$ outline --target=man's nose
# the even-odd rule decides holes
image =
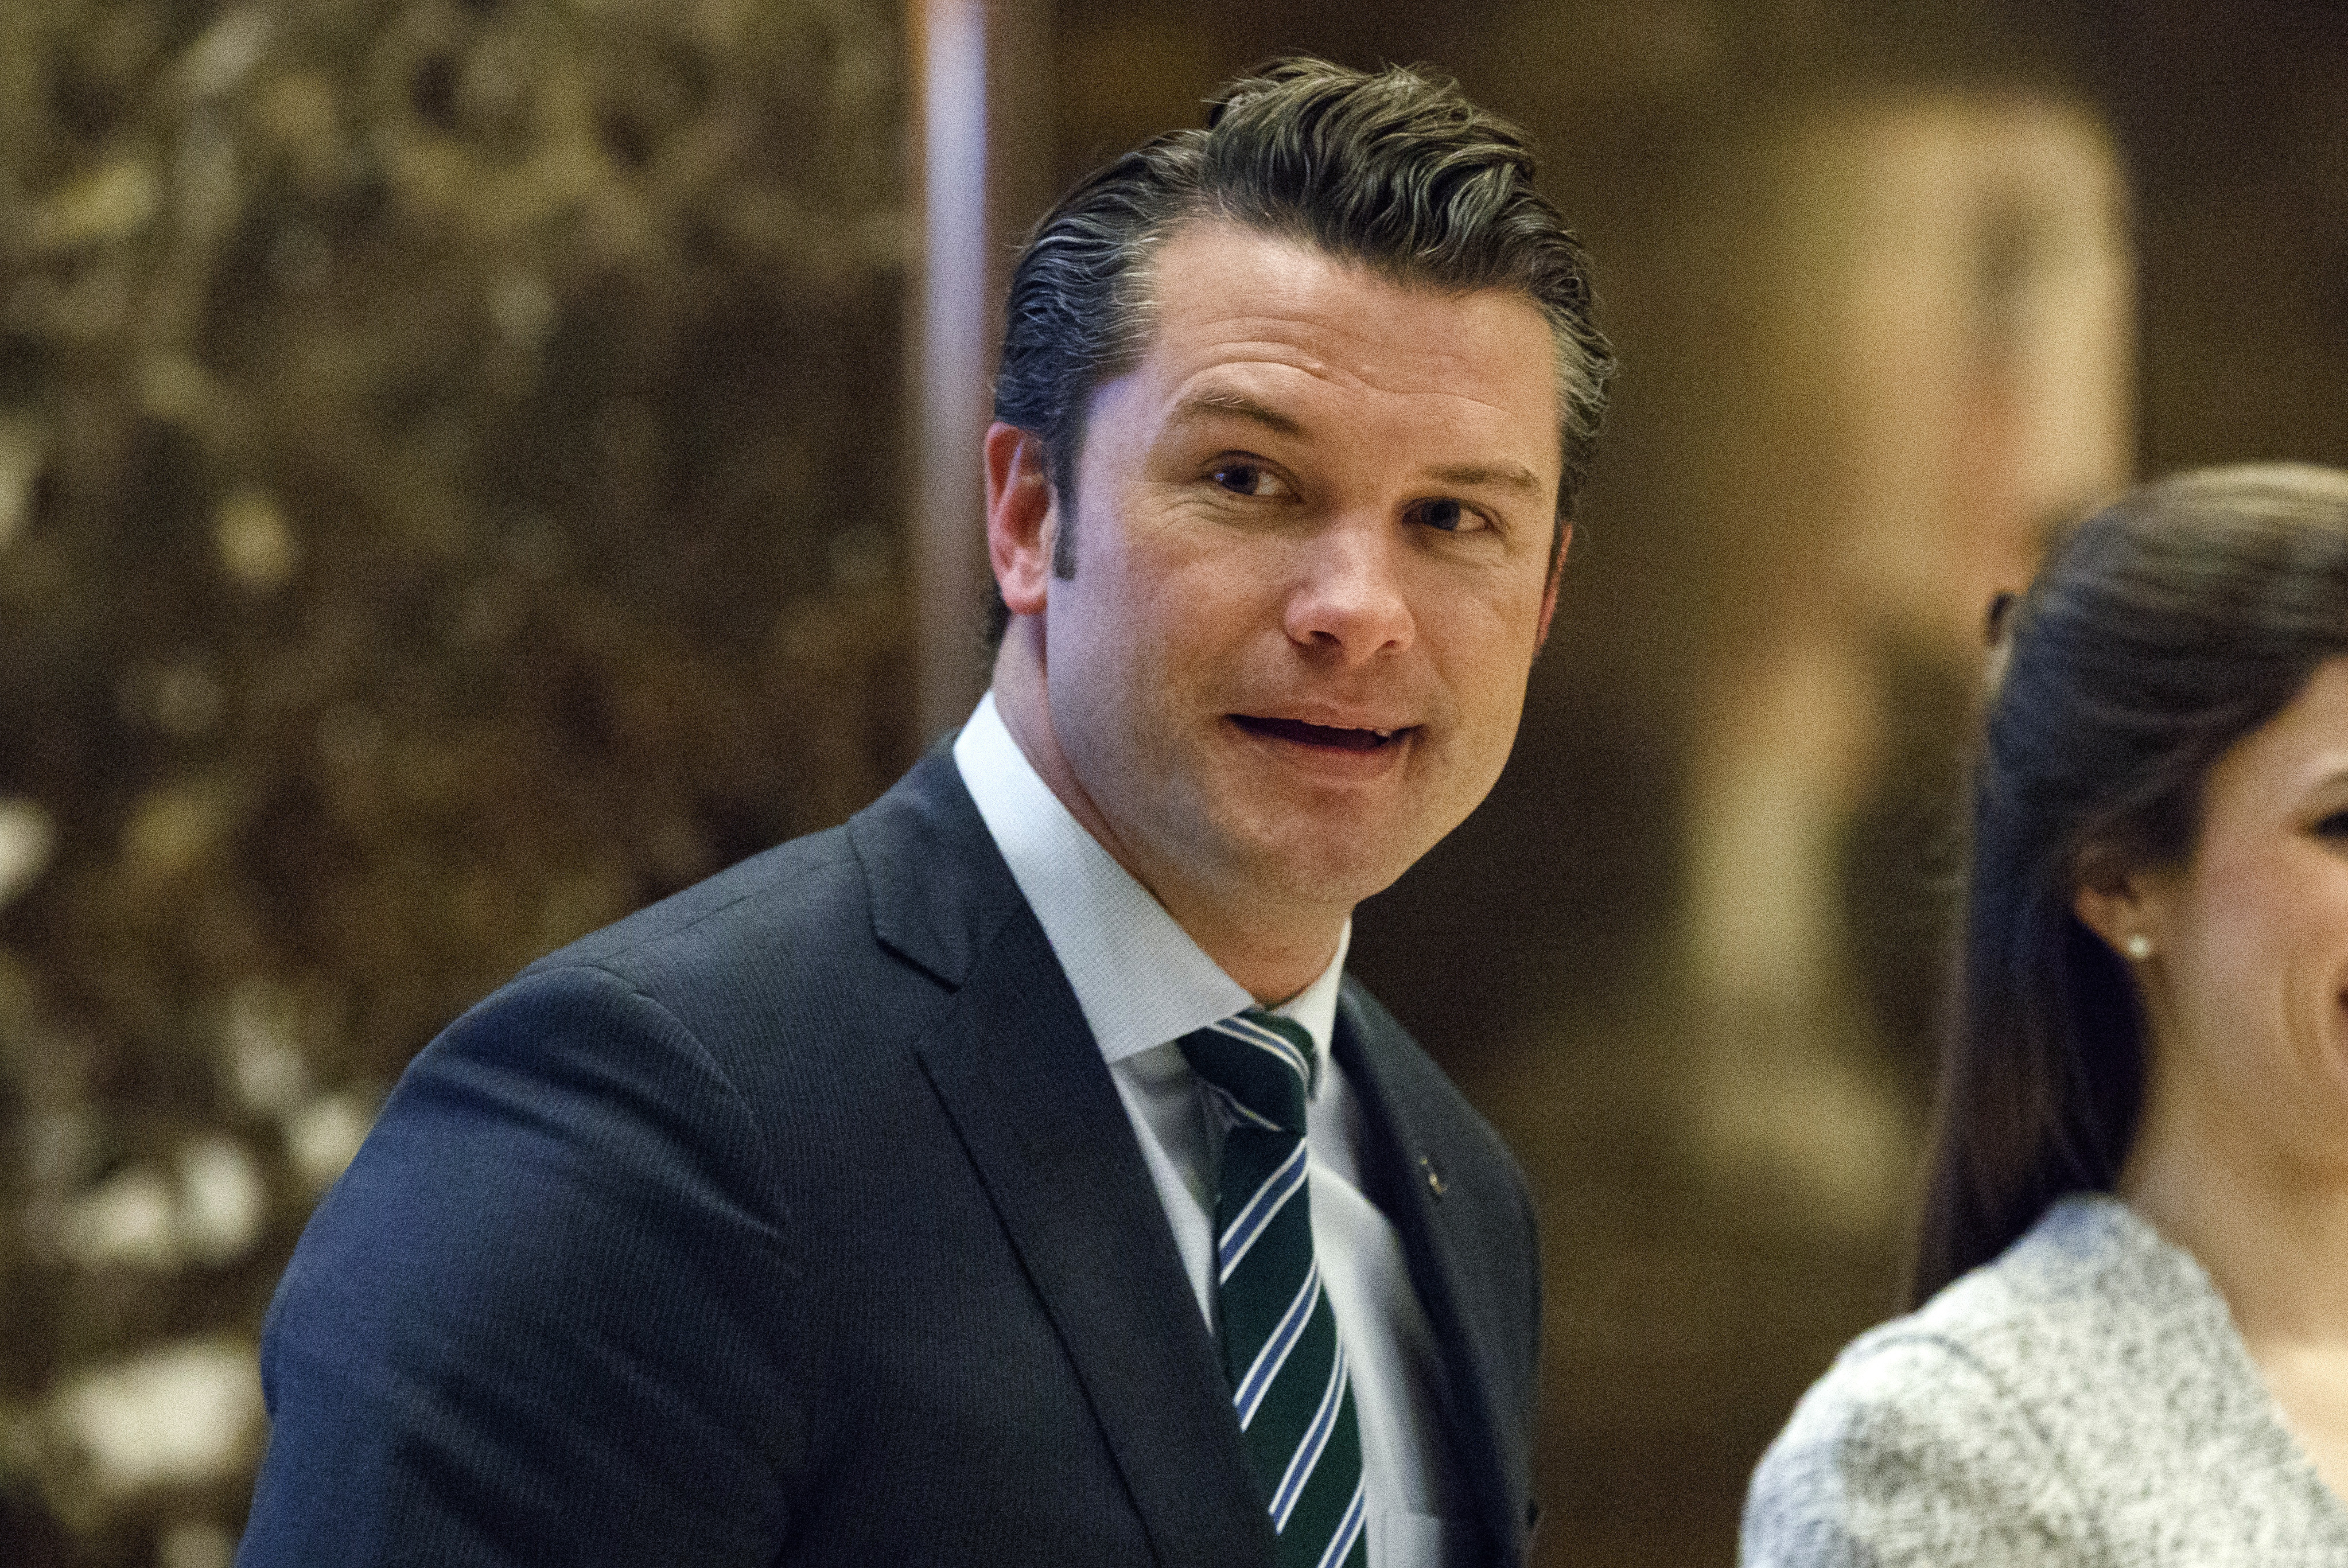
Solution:
[[[1392,521],[1347,520],[1317,531],[1304,545],[1297,576],[1286,603],[1285,627],[1292,640],[1354,665],[1410,646],[1416,628],[1405,582],[1404,542]]]

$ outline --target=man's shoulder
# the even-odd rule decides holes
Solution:
[[[521,975],[586,965],[631,974],[683,962],[720,960],[729,950],[747,946],[771,953],[870,939],[865,883],[843,824],[771,847],[572,942],[530,965]]]
[[[1022,902],[947,756],[933,751],[879,799],[843,824],[777,845],[537,959],[467,1015],[471,1029],[530,1030],[539,1016],[593,995],[649,1004],[718,1061],[739,1067],[798,1057],[798,1045],[819,1040],[829,1054],[924,1027]]]
[[[1016,890],[996,855],[948,757],[934,751],[850,821],[774,846],[551,953],[527,967],[518,978],[580,966],[608,970],[637,985],[671,984],[742,971],[835,965],[889,951],[932,972],[950,970],[926,935],[955,932],[964,952],[1016,903]]]

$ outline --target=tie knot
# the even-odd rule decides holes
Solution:
[[[1301,1136],[1304,1132],[1306,1096],[1314,1078],[1313,1047],[1309,1032],[1294,1021],[1252,1007],[1183,1037],[1179,1044],[1193,1070],[1222,1098],[1235,1119]]]

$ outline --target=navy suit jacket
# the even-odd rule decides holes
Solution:
[[[246,1568],[331,1564],[1271,1564],[1274,1542],[1246,1466],[1220,1365],[1112,1080],[1050,947],[942,749],[846,826],[779,846],[538,962],[455,1024],[415,1059],[356,1159],[312,1219],[273,1304],[263,1354],[273,1431],[238,1562]],[[1521,1176],[1498,1139],[1385,1011],[1348,981],[1334,1047],[1368,1110],[1365,1185],[1402,1234],[1414,1281],[1448,1359],[1451,1436],[1496,1564],[1523,1560],[1539,1307],[1533,1221]]]

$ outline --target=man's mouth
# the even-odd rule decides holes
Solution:
[[[1411,733],[1410,727],[1386,728],[1329,727],[1294,719],[1232,715],[1233,722],[1252,734],[1304,745],[1352,751],[1374,751],[1395,742]]]

